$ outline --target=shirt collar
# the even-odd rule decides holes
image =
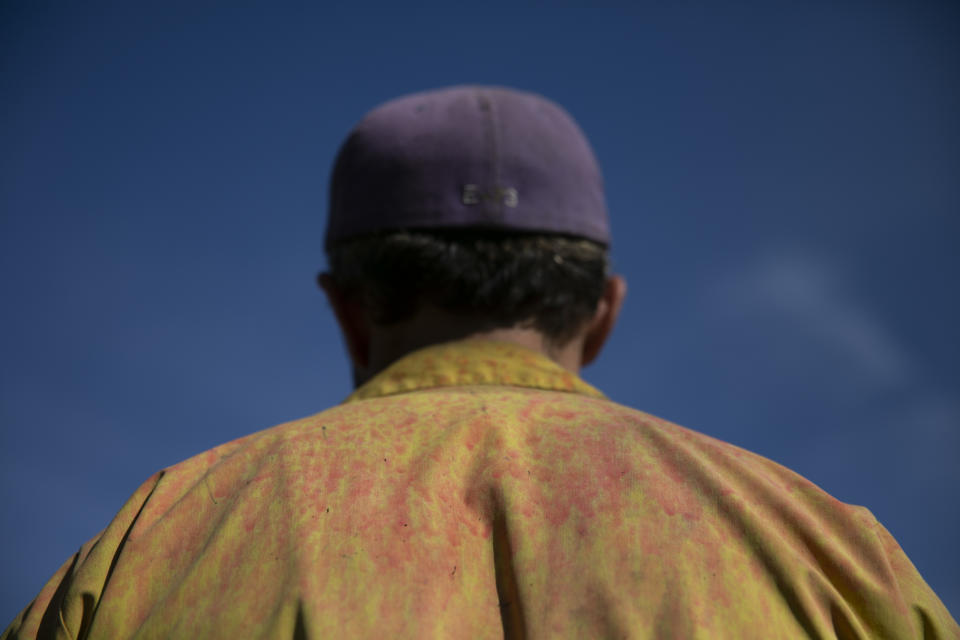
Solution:
[[[479,340],[465,340],[430,346],[404,356],[379,373],[351,394],[345,402],[353,401],[439,387],[475,385],[490,385],[511,386],[577,393],[602,398],[603,394],[573,373],[536,351],[510,343]]]

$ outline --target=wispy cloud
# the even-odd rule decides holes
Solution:
[[[723,277],[719,288],[713,288],[709,296],[713,305],[719,305],[727,313],[773,318],[797,325],[801,334],[841,356],[857,368],[869,382],[884,387],[906,385],[913,377],[915,368],[907,352],[878,316],[859,300],[846,284],[842,271],[827,260],[799,252],[780,251],[766,254]]]
[[[812,356],[823,364],[814,371],[820,382],[849,394],[863,393],[857,400],[855,418],[849,429],[829,429],[815,435],[808,443],[813,454],[823,461],[834,456],[838,467],[846,465],[851,451],[870,452],[858,464],[873,468],[878,477],[892,469],[911,469],[912,481],[890,477],[889,491],[908,492],[940,486],[959,486],[960,468],[952,462],[960,448],[960,397],[925,373],[922,360],[915,357],[879,314],[866,304],[836,262],[813,254],[794,251],[768,252],[722,276],[718,287],[712,287],[706,299],[713,314],[736,320],[751,336],[768,331],[777,341],[792,341],[797,348],[769,358]]]

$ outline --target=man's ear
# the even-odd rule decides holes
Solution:
[[[361,370],[366,369],[369,363],[370,349],[370,325],[365,310],[361,304],[348,296],[336,284],[329,273],[320,273],[317,277],[317,281],[320,287],[325,293],[340,327],[350,357],[355,370]]]
[[[595,360],[612,331],[617,319],[626,295],[627,287],[625,279],[618,275],[613,275],[607,278],[604,291],[588,328],[583,344],[581,355],[581,366],[585,366]]]

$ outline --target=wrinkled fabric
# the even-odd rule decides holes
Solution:
[[[762,457],[613,402],[575,376],[537,353],[506,344],[473,341],[434,346],[401,359],[333,409],[229,442],[155,474],[137,490],[106,529],[70,558],[7,630],[2,638],[501,638],[959,638],[960,629],[890,535],[865,508],[843,504],[798,475]]]

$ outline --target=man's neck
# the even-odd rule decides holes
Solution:
[[[436,344],[458,340],[480,340],[512,343],[542,353],[571,372],[579,373],[581,366],[582,338],[576,338],[559,347],[547,340],[537,329],[521,327],[473,330],[470,322],[437,315],[434,322],[426,322],[421,318],[391,326],[374,328],[371,336],[369,365],[362,370],[354,370],[354,383],[358,386],[375,375],[400,358],[414,351]]]

